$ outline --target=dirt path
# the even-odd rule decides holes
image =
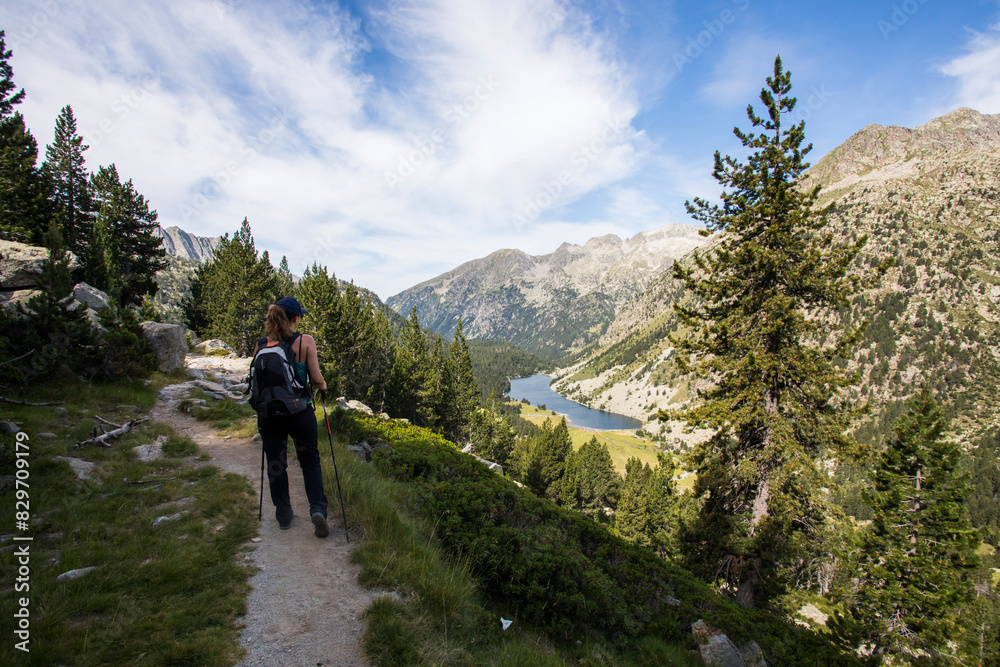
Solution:
[[[279,530],[265,481],[263,519],[251,558],[258,571],[251,579],[252,586],[241,644],[248,650],[243,666],[363,666],[369,664],[362,654],[361,639],[364,628],[362,617],[373,597],[357,584],[358,567],[350,563],[349,556],[356,543],[346,543],[342,522],[333,514],[337,499],[336,489],[326,489],[331,511],[330,534],[326,539],[315,538],[299,467],[293,463],[288,471],[291,499],[296,515],[289,530]],[[190,437],[210,457],[210,463],[224,471],[244,475],[260,493],[261,444],[250,440],[220,437],[210,426],[174,409],[161,399],[152,412],[151,418],[172,426],[178,434]],[[203,369],[212,377],[245,375],[247,360],[189,357],[187,365]]]

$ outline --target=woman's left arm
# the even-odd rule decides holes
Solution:
[[[305,347],[306,357],[306,362],[311,380],[316,387],[324,391],[327,389],[327,385],[322,375],[318,362],[317,348],[314,339],[308,335],[303,335],[303,343]]]

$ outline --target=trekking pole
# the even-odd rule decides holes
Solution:
[[[265,454],[263,445],[262,441],[261,458],[261,472],[260,493],[260,497],[259,512],[258,521],[261,522],[262,520],[262,507],[263,495],[264,473],[264,460]]]
[[[328,435],[333,463],[335,471],[335,476],[337,483],[344,525],[346,541],[349,543],[349,537],[343,498],[342,491],[339,479],[339,474],[333,447],[332,438],[332,433],[329,421],[325,399],[325,390],[321,390],[321,398],[323,406],[324,414]]]

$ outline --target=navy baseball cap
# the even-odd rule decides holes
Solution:
[[[305,315],[307,312],[294,297],[286,297],[277,301],[277,305],[281,307],[287,314],[288,316]]]

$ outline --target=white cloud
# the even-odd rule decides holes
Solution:
[[[939,68],[943,74],[957,78],[959,87],[955,104],[950,105],[948,111],[958,106],[967,106],[984,113],[1000,113],[1000,24],[994,24],[987,33],[972,32],[967,48],[967,53],[952,60]]]
[[[208,236],[236,230],[244,216],[249,217],[259,247],[287,255],[296,273],[315,260],[385,296],[411,285],[415,276],[508,246],[548,253],[560,241],[608,231],[600,222],[584,225],[556,222],[561,206],[633,174],[642,158],[641,141],[630,124],[638,110],[625,67],[574,5],[548,0],[441,0],[389,5],[390,11],[357,18],[338,8],[303,2],[274,5],[246,0],[108,0],[97,5],[51,0],[44,24],[33,32],[21,30],[40,5],[17,0],[0,6],[17,82],[29,95],[22,109],[41,146],[51,141],[51,129],[61,106],[71,104],[88,143],[88,167],[114,162],[159,211],[161,224]],[[514,224],[514,216],[538,199],[547,204],[526,224]],[[368,58],[390,62],[391,68],[368,67]]]

